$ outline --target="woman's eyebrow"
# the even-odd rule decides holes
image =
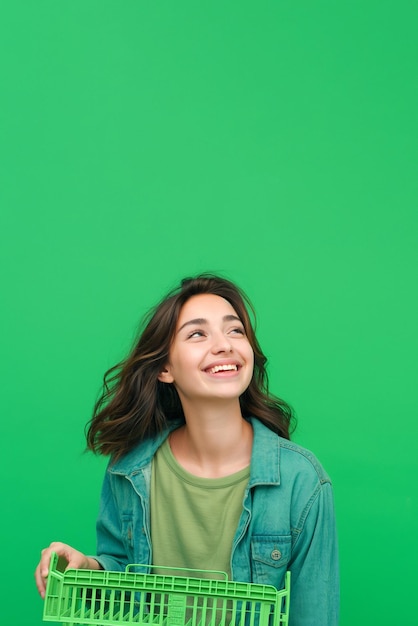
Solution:
[[[209,323],[207,319],[203,318],[195,318],[197,319],[193,319],[186,322],[179,328],[177,332],[179,332],[184,328],[189,325],[199,325],[201,326],[206,325]],[[233,321],[238,321],[242,323],[239,317],[235,315],[230,314],[223,316],[223,318],[222,318],[224,322]]]
[[[231,314],[227,315],[226,314],[223,318],[223,321],[238,321],[242,323],[240,318],[238,316]]]
[[[185,327],[189,325],[206,325],[208,324],[208,320],[203,318],[195,318],[197,319],[193,319],[186,322],[179,328],[177,332],[179,332]]]

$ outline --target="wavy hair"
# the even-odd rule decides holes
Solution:
[[[168,361],[170,348],[173,341],[180,312],[185,302],[195,295],[210,294],[220,296],[229,302],[241,320],[254,354],[254,370],[249,386],[240,397],[241,412],[244,418],[254,416],[279,435],[289,440],[293,427],[294,417],[291,407],[285,402],[268,391],[267,358],[263,353],[257,340],[249,311],[255,323],[255,311],[246,294],[232,282],[216,275],[204,273],[192,278],[183,279],[179,287],[175,288],[155,307],[145,316],[142,333],[127,358],[108,370],[104,375],[102,392],[94,407],[93,415],[86,427],[87,448],[98,454],[111,455],[116,461],[141,441],[154,436],[167,428],[170,422],[177,421],[184,422],[184,415],[180,399],[174,385],[160,382],[158,376]]]

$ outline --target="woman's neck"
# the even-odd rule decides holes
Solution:
[[[185,425],[173,432],[170,437],[170,447],[176,459],[188,472],[201,477],[213,478],[225,476],[235,473],[248,466],[250,462],[251,456],[253,433],[250,423],[243,419],[238,405],[224,406],[221,407],[200,407],[199,412],[186,409],[185,413],[186,421]]]

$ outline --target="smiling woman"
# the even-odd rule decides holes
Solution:
[[[175,334],[170,349],[168,360],[159,376],[160,381],[174,385],[179,396],[187,424],[197,416],[198,421],[203,422],[202,410],[211,414],[218,413],[219,409],[216,399],[223,398],[224,412],[228,414],[228,422],[234,419],[242,420],[239,399],[248,387],[252,378],[254,361],[253,350],[245,332],[243,324],[230,303],[222,297],[211,294],[200,294],[192,297],[183,305],[179,317]]]
[[[167,295],[147,316],[142,334],[126,359],[105,374],[104,389],[88,426],[87,441],[90,450],[111,457],[105,477],[97,526],[97,557],[88,557],[65,544],[55,542],[43,551],[35,576],[42,597],[52,552],[57,552],[72,568],[122,570],[130,563],[151,564],[156,572],[162,566],[224,571],[234,580],[274,585],[281,590],[288,569],[292,576],[290,626],[336,626],[338,622],[339,589],[337,547],[331,481],[313,454],[289,441],[293,415],[287,403],[269,393],[265,357],[257,341],[248,311],[253,309],[243,292],[231,282],[211,274],[183,280],[179,288]]]

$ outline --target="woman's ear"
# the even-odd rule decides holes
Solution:
[[[173,383],[174,379],[172,375],[169,370],[169,366],[165,366],[163,370],[159,373],[158,378],[159,381],[165,383]]]

